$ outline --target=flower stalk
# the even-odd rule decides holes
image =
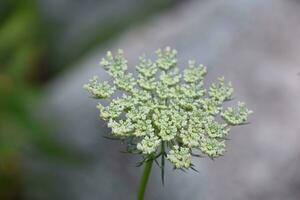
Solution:
[[[150,159],[145,162],[145,164],[143,174],[141,178],[140,184],[139,187],[137,200],[144,200],[144,197],[146,189],[148,182],[152,167],[153,163],[153,159]]]

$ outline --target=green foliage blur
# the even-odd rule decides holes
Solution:
[[[50,139],[46,129],[44,129],[38,121],[31,116],[30,111],[34,105],[38,95],[38,90],[40,87],[38,79],[38,71],[46,52],[45,49],[46,40],[45,35],[41,30],[42,23],[40,20],[35,1],[31,0],[2,0],[0,3],[0,199],[22,199],[22,168],[21,164],[22,150],[28,145],[43,149],[46,154],[52,154],[55,148],[56,144]]]

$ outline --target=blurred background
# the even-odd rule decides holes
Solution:
[[[245,102],[254,112],[250,119],[251,125],[233,129],[227,145],[228,149],[224,157],[213,161],[201,158],[194,161],[200,173],[175,171],[167,166],[165,187],[161,185],[158,167],[154,167],[145,199],[241,200],[261,200],[300,200],[300,194],[300,38],[300,0],[217,0],[151,0],[85,0],[0,0],[0,200],[46,200],[50,199],[77,200],[126,200],[135,198],[142,169],[134,167],[139,157],[119,153],[124,147],[120,142],[107,140],[102,137],[110,132],[100,119],[96,107],[97,101],[90,98],[81,86],[91,77],[96,74],[105,81],[109,78],[99,66],[99,62],[107,50],[123,49],[132,69],[136,65],[139,55],[146,53],[150,58],[154,58],[153,52],[168,45],[178,50],[180,67],[185,67],[188,59],[194,59],[208,66],[207,84],[223,75],[232,82],[235,89],[235,98]]]

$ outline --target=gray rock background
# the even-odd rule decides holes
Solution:
[[[94,108],[98,101],[88,98],[82,86],[90,77],[96,74],[103,80],[109,79],[98,64],[107,50],[124,49],[130,65],[135,66],[139,55],[143,53],[153,57],[154,50],[168,45],[177,49],[179,53],[180,66],[184,67],[188,59],[194,59],[208,66],[207,84],[222,75],[234,85],[236,99],[243,101],[255,112],[250,118],[251,124],[247,126],[234,128],[231,133],[231,140],[227,142],[228,150],[225,156],[214,161],[207,159],[195,159],[195,163],[200,173],[173,171],[167,165],[166,182],[165,187],[161,187],[159,171],[157,166],[152,173],[146,199],[172,199],[215,200],[219,199],[234,200],[260,199],[269,200],[300,200],[300,122],[300,55],[300,2],[289,0],[284,1],[276,0],[248,0],[214,1],[204,0],[202,1],[188,1],[138,26],[132,28],[115,40],[101,47],[76,64],[72,71],[67,72],[48,86],[40,109],[36,115],[45,119],[53,129],[53,134],[69,147],[85,158],[84,162],[74,166],[47,161],[33,160],[27,165],[28,173],[40,174],[39,179],[49,178],[55,183],[49,189],[49,195],[43,197],[45,188],[42,184],[38,183],[34,190],[28,192],[31,199],[70,199],[74,200],[125,199],[134,199],[142,169],[133,167],[138,157],[121,154],[122,145],[117,142],[103,139],[103,135],[110,132],[98,117],[98,111]]]

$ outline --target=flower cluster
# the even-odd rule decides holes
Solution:
[[[187,68],[181,74],[177,66],[177,54],[176,50],[166,47],[165,49],[156,51],[157,60],[154,62],[145,58],[146,56],[140,57],[138,65],[136,67],[137,72],[136,79],[132,73],[127,72],[127,61],[124,57],[122,50],[119,50],[115,56],[108,52],[106,58],[102,59],[101,64],[108,73],[113,79],[111,86],[108,82],[98,83],[96,76],[87,84],[83,86],[90,94],[94,98],[107,100],[109,104],[107,107],[100,103],[97,107],[100,111],[101,118],[105,120],[112,131],[112,136],[128,142],[128,151],[141,154],[148,159],[155,159],[161,156],[163,160],[166,157],[174,166],[174,168],[187,169],[192,167],[191,158],[195,151],[213,158],[223,155],[225,150],[225,141],[229,133],[231,126],[239,125],[247,123],[248,116],[252,111],[248,110],[244,103],[238,103],[237,107],[223,108],[223,103],[231,99],[233,93],[233,89],[230,83],[226,83],[223,77],[219,78],[217,83],[213,83],[209,88],[205,90],[203,81],[207,71],[206,67],[202,65],[198,65],[193,61],[189,61]],[[119,97],[115,97],[114,92],[117,90],[123,92],[123,96]]]

